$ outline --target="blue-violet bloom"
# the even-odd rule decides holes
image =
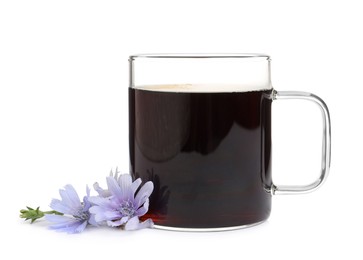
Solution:
[[[138,189],[142,182],[140,178],[133,181],[131,175],[125,174],[118,176],[116,171],[116,175],[107,177],[107,182],[108,190],[99,189],[100,196],[94,197],[90,197],[89,200],[95,205],[90,208],[90,213],[95,215],[95,219],[98,224],[106,221],[108,225],[113,227],[124,226],[124,230],[134,230],[143,228],[152,227],[153,223],[151,219],[148,219],[140,223],[139,217],[144,215],[148,211],[149,203],[149,197],[153,190],[153,183],[150,181],[146,182],[138,191]]]
[[[111,196],[112,195],[109,190],[101,188],[98,182],[95,182],[93,186],[93,187],[97,193],[98,193],[100,197],[102,197],[106,198]],[[118,174],[121,172],[119,172],[117,167],[116,166],[115,175],[111,169],[109,176],[114,178],[117,182],[119,182],[119,178],[122,176]]]
[[[49,227],[52,229],[69,233],[78,233],[83,231],[86,227],[89,224],[97,226],[97,222],[95,221],[94,216],[88,211],[92,205],[89,200],[90,196],[90,190],[87,186],[86,193],[87,194],[83,199],[82,203],[76,191],[72,185],[66,185],[64,189],[60,189],[59,192],[62,200],[57,199],[53,199],[51,202],[50,207],[55,210],[65,215],[60,215],[46,214],[45,216],[47,220],[54,223]]]

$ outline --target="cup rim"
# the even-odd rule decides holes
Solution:
[[[260,53],[145,53],[141,54],[130,55],[128,60],[132,61],[139,58],[176,58],[197,59],[203,59],[224,58],[261,58],[266,60],[270,60],[270,56],[266,54]]]

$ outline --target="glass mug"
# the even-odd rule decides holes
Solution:
[[[322,99],[310,93],[290,91],[277,91],[272,88],[270,77],[270,59],[268,55],[257,54],[146,54],[130,56],[129,123],[130,172],[136,177],[141,177],[144,182],[150,180],[154,182],[154,190],[150,198],[149,210],[144,218],[152,218],[157,228],[176,230],[193,230],[204,231],[229,230],[254,225],[265,221],[270,215],[272,194],[297,194],[315,190],[326,180],[330,165],[330,120],[328,108]],[[323,123],[322,163],[320,177],[310,185],[296,186],[277,186],[273,184],[271,173],[271,109],[272,101],[280,99],[302,99],[314,102],[321,108]]]

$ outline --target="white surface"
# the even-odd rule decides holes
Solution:
[[[2,178],[0,193],[1,207],[1,254],[24,259],[28,254],[36,254],[39,260],[53,254],[53,259],[182,259],[191,258],[276,259],[319,259],[333,257],[348,259],[362,259],[361,243],[362,225],[362,182],[361,157],[362,137],[361,114],[363,41],[361,37],[362,16],[359,1],[203,1],[35,1],[0,1],[0,170]],[[183,233],[154,230],[143,230],[139,232],[125,232],[109,229],[91,229],[79,235],[67,235],[47,230],[45,222],[29,225],[18,218],[18,210],[26,205],[47,207],[51,199],[58,196],[58,189],[68,183],[72,183],[81,194],[87,185],[99,180],[101,184],[111,168],[117,166],[124,171],[128,170],[127,88],[128,82],[128,55],[147,52],[262,52],[272,56],[272,81],[275,89],[310,91],[322,97],[329,106],[332,120],[332,165],[330,178],[319,191],[307,195],[274,197],[272,214],[268,222],[250,229],[220,233]],[[281,101],[274,104],[273,125],[274,164],[273,175],[277,183],[308,182],[317,176],[320,165],[320,150],[319,113],[316,107],[295,102]],[[300,115],[297,120],[292,111]]]

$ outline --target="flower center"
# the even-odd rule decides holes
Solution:
[[[128,201],[126,201],[122,203],[120,209],[119,208],[120,213],[124,216],[130,217],[130,218],[134,216],[135,212],[135,210],[132,203]]]
[[[87,212],[82,212],[81,214],[80,212],[79,218],[81,218],[83,220],[88,220],[89,216],[89,213]]]
[[[90,214],[88,211],[84,211],[84,208],[80,208],[75,216],[74,214],[73,217],[77,218],[75,219],[88,220],[90,216]]]

